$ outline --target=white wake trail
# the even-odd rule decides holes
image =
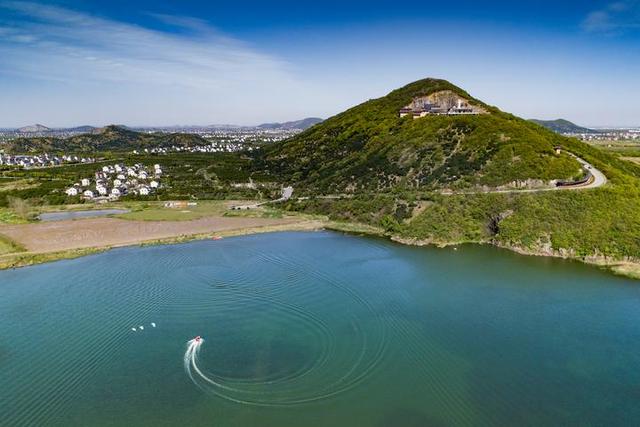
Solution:
[[[201,383],[198,382],[199,379],[215,387],[226,390],[238,392],[242,390],[227,386],[216,381],[204,373],[198,366],[198,353],[205,339],[201,338],[195,338],[187,342],[187,348],[185,352],[183,361],[185,370],[193,382],[199,387],[204,389]],[[211,391],[227,399],[240,403],[247,403],[247,402],[227,396],[213,390]]]

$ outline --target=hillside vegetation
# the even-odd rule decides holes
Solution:
[[[487,106],[446,82],[428,79],[411,84],[382,98],[369,101],[334,117],[289,140],[270,148],[259,162],[272,173],[279,173],[299,187],[320,193],[354,193],[340,199],[315,198],[289,203],[287,208],[312,213],[323,213],[338,221],[356,221],[382,227],[391,235],[405,242],[447,244],[467,242],[488,243],[511,248],[527,253],[569,257],[613,266],[629,273],[628,265],[621,267],[623,262],[636,262],[635,270],[640,273],[640,167],[573,138],[566,138],[540,126]],[[604,187],[593,189],[501,194],[481,191],[474,194],[442,195],[440,189],[444,187],[467,187],[477,185],[500,186],[515,180],[570,178],[579,171],[572,157],[554,155],[555,145],[586,160],[604,173],[610,181]],[[429,116],[417,119],[398,117],[397,110],[413,97],[445,89],[452,90],[488,109],[491,114],[475,116]]]
[[[564,119],[550,120],[540,120],[532,119],[531,121],[546,128],[558,133],[572,133],[576,134],[581,133],[596,133],[597,131],[577,125],[569,121]]]
[[[324,215],[349,227],[362,224],[405,242],[416,243],[454,244],[464,242],[486,243],[507,247],[526,253],[562,256],[611,265],[630,274],[640,274],[640,166],[573,138],[564,137],[532,122],[521,119],[475,99],[461,89],[443,80],[426,79],[408,85],[381,98],[368,101],[322,122],[292,138],[249,153],[198,154],[178,153],[162,156],[140,155],[112,156],[112,161],[149,164],[161,163],[165,171],[163,186],[154,197],[158,199],[272,199],[278,196],[281,185],[293,185],[295,197],[281,205],[284,209]],[[0,207],[24,200],[35,205],[80,202],[64,195],[63,189],[83,176],[91,176],[97,165],[70,165],[57,168],[30,170],[6,170],[0,190]],[[101,134],[84,135],[60,141],[37,138],[13,141],[19,149],[37,150],[38,144],[67,148],[69,142],[88,151],[114,150],[118,147],[146,146],[197,137],[188,135],[145,135],[117,128],[108,128]],[[446,90],[452,91],[489,114],[452,116],[399,117],[398,111],[415,98]],[[515,183],[549,186],[552,180],[578,178],[584,173],[570,153],[583,159],[607,175],[608,183],[600,188],[526,193],[494,193],[495,188],[510,187]],[[15,209],[7,208],[5,222],[23,220],[15,216]],[[443,189],[466,190],[451,194]]]
[[[443,80],[427,79],[410,84],[381,98],[368,101],[333,117],[286,141],[267,148],[257,163],[258,167],[314,192],[332,193],[394,190],[401,189],[465,188],[481,185],[495,187],[509,184],[515,181],[569,179],[581,174],[578,163],[566,154],[555,155],[554,147],[564,142],[561,137],[534,124],[502,112],[475,99],[461,89]],[[416,97],[428,95],[445,90],[451,91],[490,112],[482,115],[409,117],[399,118],[398,111]]]
[[[198,135],[174,133],[170,134],[155,133],[150,134],[132,131],[122,127],[111,125],[93,132],[74,136],[69,138],[49,137],[19,138],[8,142],[4,147],[6,152],[15,154],[22,153],[65,152],[79,153],[83,152],[90,153],[109,151],[120,151],[177,145],[175,146],[206,145],[206,141]]]

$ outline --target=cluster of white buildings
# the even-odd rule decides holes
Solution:
[[[95,179],[84,178],[65,190],[65,193],[70,196],[80,196],[86,199],[94,200],[98,201],[103,200],[116,200],[122,196],[128,194],[147,196],[154,193],[160,186],[160,180],[163,173],[161,166],[156,163],[151,171],[141,164],[127,166],[122,164],[106,165],[100,170],[95,173]]]
[[[563,135],[579,138],[584,141],[635,141],[640,140],[640,129],[615,129],[613,130],[595,130],[591,132],[579,133],[563,133]]]
[[[244,143],[230,142],[220,142],[213,142],[207,145],[187,146],[179,146],[161,147],[149,149],[145,149],[141,152],[148,154],[163,154],[179,152],[196,153],[228,153],[246,150],[247,151],[252,151],[254,147],[245,145]],[[141,154],[140,150],[133,150],[133,154]]]
[[[301,132],[303,129],[295,128],[272,128],[250,127],[226,126],[223,125],[219,127],[200,127],[196,126],[190,127],[152,128],[144,129],[135,129],[147,133],[165,133],[165,134],[178,132],[198,135],[210,141],[250,143],[277,142],[291,137]]]
[[[58,156],[46,154],[32,155],[11,155],[0,153],[0,165],[16,166],[26,168],[48,167],[61,165],[67,163],[91,163],[95,162],[95,158],[66,155]]]

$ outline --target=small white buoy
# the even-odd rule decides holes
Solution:
[[[139,328],[140,330],[144,330],[144,326],[140,325]]]
[[[156,327],[156,323],[152,322],[151,321],[151,326],[155,328]]]
[[[138,330],[134,327],[132,327],[131,330],[135,332],[136,331]]]

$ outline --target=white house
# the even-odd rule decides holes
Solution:
[[[149,187],[143,186],[139,188],[139,194],[144,196],[149,195],[150,191]]]
[[[84,188],[85,187],[90,185],[90,180],[88,178],[85,178],[81,179],[81,184]]]
[[[121,194],[121,192],[119,188],[114,188],[111,190],[111,194],[116,196],[120,196]]]
[[[119,172],[123,172],[121,171],[123,170],[121,165],[117,164],[115,166],[115,171],[119,173]]]
[[[138,177],[141,179],[147,179],[147,175],[148,176],[146,171],[141,171],[140,173],[139,171]]]
[[[123,174],[118,174],[117,177],[117,179],[121,180],[121,181],[126,179],[126,176]]]
[[[149,185],[150,185],[151,188],[158,188],[159,184],[157,181],[153,180],[154,181],[151,181]]]
[[[113,185],[116,187],[120,186],[121,184],[122,186],[122,181],[119,179],[114,179],[113,181]]]
[[[78,194],[78,189],[75,187],[71,187],[66,190],[65,191],[66,194],[70,196],[77,196]]]
[[[89,190],[85,190],[83,193],[83,196],[87,198],[93,198],[94,196],[94,195],[93,191]]]
[[[101,195],[105,196],[108,192],[107,188],[105,186],[99,185],[100,186],[96,186],[96,191]]]

